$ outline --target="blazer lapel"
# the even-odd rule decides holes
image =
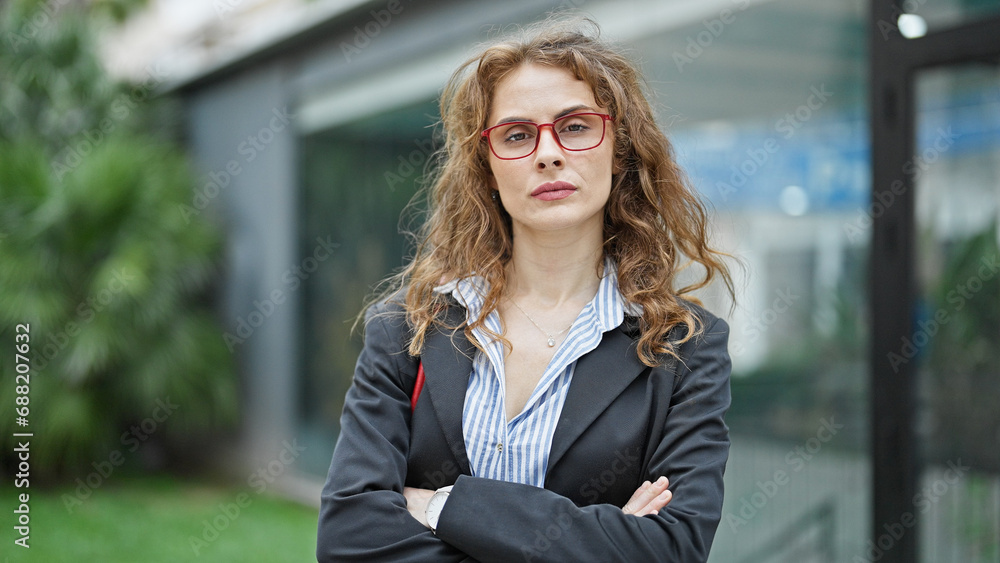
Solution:
[[[426,378],[423,392],[429,396],[435,413],[448,445],[463,473],[472,474],[465,446],[462,421],[466,391],[473,367],[472,360],[476,349],[461,329],[454,332],[445,332],[433,327],[428,331],[421,357]],[[449,307],[446,322],[453,327],[465,320],[465,310],[457,306]]]
[[[572,382],[553,436],[547,470],[549,474],[563,455],[593,422],[646,367],[638,358],[635,351],[638,330],[635,319],[627,317],[622,326],[603,335],[601,342],[595,350],[578,359]],[[466,391],[472,370],[472,361],[476,349],[461,329],[452,333],[433,328],[428,332],[421,358],[426,376],[423,393],[428,395],[449,448],[463,473],[472,474],[465,446],[462,421]],[[446,322],[453,327],[464,320],[465,309],[459,306],[453,306],[448,309]]]
[[[572,381],[554,433],[547,468],[548,475],[565,453],[590,425],[646,367],[636,356],[636,341],[633,337],[636,328],[632,319],[626,317],[625,323],[617,329],[606,332],[597,348],[578,359]]]

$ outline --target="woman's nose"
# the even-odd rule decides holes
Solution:
[[[559,167],[563,165],[565,155],[564,151],[559,142],[553,126],[548,125],[539,128],[538,136],[539,134],[538,145],[535,154],[535,164],[540,170],[550,166]]]

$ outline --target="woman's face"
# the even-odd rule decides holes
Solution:
[[[529,156],[514,160],[501,160],[490,151],[489,162],[493,175],[493,185],[511,218],[515,236],[526,231],[568,231],[581,234],[595,228],[599,233],[603,227],[603,211],[610,194],[613,167],[614,127],[608,122],[602,143],[594,149],[579,151],[564,150],[556,141],[551,126],[540,129],[537,150]],[[495,90],[487,126],[492,126],[504,121],[530,121],[537,124],[548,123],[571,113],[585,112],[608,113],[606,108],[597,105],[591,87],[564,68],[535,64],[526,64],[515,70],[499,82]],[[553,187],[567,188],[548,192]]]

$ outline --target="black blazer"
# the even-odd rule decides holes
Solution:
[[[466,562],[563,561],[570,562],[655,561],[692,563],[706,560],[721,516],[724,471],[730,442],[724,416],[730,404],[728,325],[698,306],[689,305],[705,326],[704,333],[679,347],[680,361],[668,359],[655,369],[644,365],[635,354],[639,321],[629,316],[619,328],[605,333],[598,348],[580,358],[553,437],[544,488],[471,476],[462,430],[463,405],[475,349],[462,332],[429,331],[422,359],[427,380],[412,417],[410,399],[419,360],[406,353],[407,327],[400,305],[383,303],[368,310],[364,345],[345,403],[340,433],[323,493],[319,521],[317,555],[319,561]],[[436,536],[407,513],[403,485],[432,489],[455,484],[440,518]],[[643,480],[651,480],[667,475],[674,498],[660,513],[638,518],[620,510]],[[464,320],[466,311],[455,302],[448,312],[450,324]]]

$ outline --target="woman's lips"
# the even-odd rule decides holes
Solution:
[[[574,193],[577,189],[574,185],[568,182],[558,181],[560,182],[549,182],[541,185],[531,192],[532,197],[545,201],[551,201],[565,198]]]

